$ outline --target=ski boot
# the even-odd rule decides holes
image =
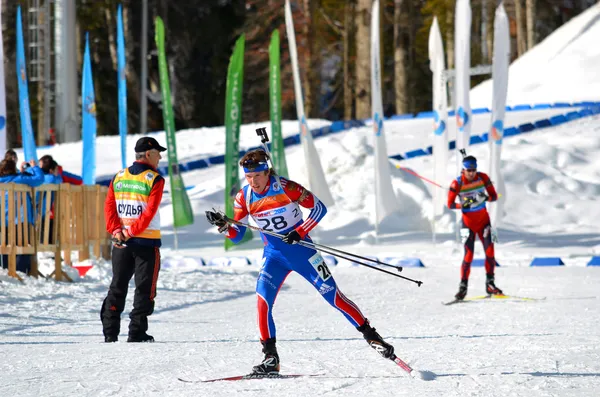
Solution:
[[[261,364],[254,366],[250,375],[251,376],[261,377],[264,376],[279,376],[280,364],[279,358],[275,344],[277,339],[271,338],[261,342],[263,346],[262,352],[266,355],[261,363]]]
[[[494,279],[494,275],[490,275],[488,274],[486,278],[486,293],[489,295],[503,295],[503,292],[496,285],[495,287]]]
[[[356,329],[362,333],[365,339],[372,348],[378,353],[385,358],[392,358],[394,355],[394,347],[383,340],[381,336],[377,333],[375,328],[371,327],[368,319],[365,319],[365,323],[361,326]]]
[[[468,280],[461,280],[460,284],[459,285],[459,290],[455,296],[455,299],[461,301],[466,297],[468,286]]]
[[[152,343],[155,341],[153,337],[154,336],[149,335],[144,332],[144,333],[137,335],[129,335],[127,341],[129,343]]]

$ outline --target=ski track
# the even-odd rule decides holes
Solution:
[[[600,387],[600,340],[597,269],[570,267],[540,269],[515,267],[498,269],[497,282],[508,293],[536,297],[547,296],[546,301],[482,301],[444,307],[438,302],[452,296],[458,280],[458,268],[405,269],[403,273],[424,280],[421,288],[367,269],[338,267],[331,270],[344,293],[356,303],[381,334],[395,346],[398,356],[420,370],[432,371],[438,378],[429,382],[409,377],[395,364],[378,356],[337,311],[330,307],[306,281],[292,273],[274,308],[283,374],[317,374],[321,376],[292,379],[202,383],[181,383],[177,378],[201,380],[247,373],[261,358],[256,321],[254,288],[256,269],[249,266],[236,268],[166,269],[161,272],[155,313],[150,319],[150,332],[158,341],[153,344],[125,344],[128,320],[124,314],[120,342],[113,344],[103,344],[98,312],[108,281],[104,279],[73,284],[25,280],[43,286],[46,299],[38,301],[23,296],[0,308],[0,343],[4,358],[0,364],[0,396],[229,396],[235,394],[246,396],[283,395],[376,396],[465,396],[592,396]],[[484,282],[483,269],[473,268],[470,295],[482,294]],[[1,299],[24,289],[20,284],[2,283]],[[132,294],[128,295],[127,314],[131,307]]]

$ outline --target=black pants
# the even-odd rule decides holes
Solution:
[[[160,268],[160,252],[158,247],[150,247],[130,245],[125,247],[113,247],[112,260],[113,277],[108,294],[103,303],[101,310],[101,319],[103,326],[103,332],[105,336],[118,336],[120,332],[120,318],[125,305],[129,282],[134,274],[136,287],[133,305],[133,309],[130,314],[129,336],[137,337],[145,334],[148,328],[148,322],[147,317],[153,313],[157,279]]]

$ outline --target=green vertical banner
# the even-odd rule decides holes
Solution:
[[[227,76],[226,87],[225,121],[226,139],[225,162],[225,212],[228,217],[233,218],[234,212],[234,203],[235,197],[240,189],[239,167],[238,163],[239,159],[239,140],[242,112],[242,98],[243,78],[244,56],[245,36],[242,34],[236,42],[234,51],[230,59]],[[244,237],[240,243],[246,242],[253,238],[251,231],[247,229]],[[228,250],[234,246],[230,239],[225,239],[224,246],[225,250]]]
[[[168,170],[169,174],[171,195],[173,206],[174,227],[180,227],[192,224],[194,220],[191,205],[179,170],[176,146],[175,127],[171,99],[170,85],[169,81],[167,64],[165,52],[165,34],[163,21],[160,17],[156,17],[155,22],[155,29],[156,33],[155,38],[158,52],[159,66],[160,82],[162,101],[164,125],[167,140]]]
[[[272,32],[269,48],[269,58],[270,62],[269,71],[270,114],[271,121],[272,141],[271,153],[273,157],[272,162],[278,175],[288,178],[288,173],[281,126],[281,85],[280,62],[280,41],[279,32],[277,29]]]

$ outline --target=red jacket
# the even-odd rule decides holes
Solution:
[[[472,182],[470,182],[466,179],[463,172],[460,177],[456,179],[451,183],[448,194],[448,200],[447,204],[449,209],[462,209],[462,204],[454,202],[461,191],[470,189],[475,184],[482,183],[488,195],[488,201],[496,201],[498,197],[497,193],[488,175],[484,173],[478,172]],[[470,229],[476,232],[482,229],[490,223],[489,215],[486,208],[484,206],[482,209],[472,212],[463,212],[462,216],[463,224]]]
[[[144,238],[135,238],[135,236],[145,230],[158,211],[162,198],[165,180],[160,174],[155,180],[149,198],[148,204],[146,209],[138,219],[125,232],[122,227],[117,211],[112,180],[111,180],[106,197],[104,210],[106,223],[106,229],[112,236],[119,232],[124,232],[130,237],[129,243],[135,243],[139,245],[161,246],[160,239],[155,240]],[[147,163],[135,161],[133,165],[128,168],[129,172],[135,175],[149,169],[156,170]]]

